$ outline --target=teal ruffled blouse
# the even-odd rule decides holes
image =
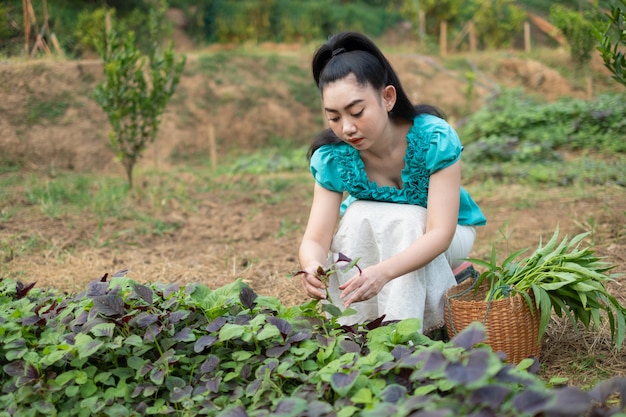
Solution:
[[[412,126],[407,135],[407,148],[405,158],[405,166],[402,172],[403,188],[380,186],[368,179],[363,162],[358,151],[350,145],[343,142],[335,144],[324,145],[315,151],[310,160],[310,170],[316,182],[326,189],[337,192],[347,192],[348,196],[343,202],[341,208],[342,216],[350,203],[358,199],[410,204],[427,207],[428,188],[430,175],[453,164],[460,158],[463,148],[457,133],[446,121],[435,116],[424,114],[416,117]],[[479,207],[466,190],[461,187],[460,194],[459,224],[477,226],[486,224],[486,218]]]

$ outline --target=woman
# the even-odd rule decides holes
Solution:
[[[427,331],[443,325],[443,299],[446,290],[456,283],[452,270],[468,256],[475,238],[475,226],[484,225],[486,220],[479,207],[461,186],[460,141],[455,131],[435,108],[428,106],[414,106],[407,97],[393,68],[377,46],[361,33],[346,32],[335,35],[317,50],[312,61],[313,76],[318,87],[329,128],[317,136],[310,150],[310,168],[315,180],[314,196],[309,219],[299,250],[304,288],[310,297],[326,299],[326,286],[315,274],[318,268],[336,261],[339,253],[357,260],[362,272],[351,271],[335,273],[327,284],[331,300],[341,308],[352,307],[358,314],[342,318],[343,323],[365,322],[384,316],[386,321],[415,317],[422,319],[422,330]]]

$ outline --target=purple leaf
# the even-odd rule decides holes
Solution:
[[[97,281],[93,281],[88,284],[86,294],[88,297],[92,298],[106,295],[109,287],[109,283]]]
[[[170,298],[169,297],[169,296],[179,291],[181,286],[177,283],[173,283],[162,288],[162,295],[164,299]]]
[[[208,347],[212,346],[214,344],[218,341],[218,337],[214,335],[206,335],[201,337],[195,342],[194,347],[194,352],[199,353],[203,351]]]
[[[218,356],[214,355],[208,355],[206,360],[201,365],[200,369],[202,373],[207,373],[211,372],[216,369],[220,362],[220,358]]]
[[[333,409],[331,405],[326,402],[315,400],[311,402],[310,401],[307,413],[307,417],[316,417],[327,416],[332,415]]]
[[[345,262],[349,263],[353,260],[344,254],[340,252],[339,251],[337,261],[335,262]]]
[[[19,282],[16,282],[16,294],[18,299],[20,299],[26,296],[29,291],[36,285],[36,282],[34,282],[27,284],[26,285],[21,282],[17,281]]]
[[[467,350],[469,350],[477,344],[482,342],[486,340],[486,335],[485,331],[484,326],[479,324],[473,323],[458,334],[451,340],[451,343],[458,347],[461,347]]]
[[[182,400],[190,397],[193,388],[189,385],[186,386],[181,388],[182,387],[174,387],[171,392],[170,396],[171,402],[176,403],[182,401]]]
[[[211,333],[218,332],[227,322],[227,318],[224,316],[219,316],[210,323],[208,325],[206,329],[207,331]]]
[[[143,340],[146,343],[150,343],[155,341],[156,337],[160,334],[162,329],[160,326],[155,325],[151,325],[146,328],[144,335]]]
[[[552,398],[545,392],[540,392],[529,390],[524,390],[515,396],[512,401],[513,406],[522,413],[532,415],[538,414],[543,411]]]
[[[380,395],[383,401],[389,403],[397,404],[400,400],[406,397],[407,393],[407,389],[401,385],[395,384],[390,384],[382,391]]]
[[[556,397],[556,401],[548,405],[544,410],[547,416],[583,416],[592,405],[591,396],[587,393],[575,387],[565,387],[556,389],[553,391]]]
[[[143,377],[149,373],[154,369],[154,365],[152,363],[148,362],[149,363],[144,364],[142,368],[138,371],[139,376]]]
[[[149,305],[153,305],[153,293],[152,289],[147,286],[139,284],[135,284],[134,289],[137,294],[144,301]]]
[[[334,390],[338,393],[343,396],[348,392],[355,382],[359,374],[359,372],[355,370],[347,374],[340,372],[334,373],[331,377],[331,385]]]
[[[401,345],[397,345],[392,349],[391,353],[396,361],[400,360],[400,359],[409,357],[412,353],[410,349],[409,349],[405,346]]]
[[[94,308],[100,313],[108,317],[121,316],[124,312],[124,300],[120,296],[114,295],[106,295],[102,296],[94,297],[93,302]]]
[[[347,353],[359,353],[361,350],[360,346],[355,342],[351,340],[347,339],[344,339],[339,342],[340,347]]]
[[[218,393],[220,388],[221,383],[221,379],[219,376],[215,376],[217,377],[212,378],[207,381],[205,385],[209,392],[214,393]]]
[[[504,400],[510,393],[512,389],[497,385],[485,385],[474,390],[471,394],[469,401],[472,404],[478,405],[483,404],[488,405],[491,410],[499,410]]]
[[[128,271],[128,269],[123,269],[125,270],[121,270],[113,274],[112,277],[115,278],[125,277]]]
[[[614,377],[609,379],[602,381],[596,384],[589,392],[590,395],[594,400],[604,404],[610,396],[617,392],[620,393],[620,397],[623,405],[626,401],[626,377]]]
[[[267,318],[268,323],[269,323],[277,327],[281,334],[284,340],[293,332],[293,328],[291,324],[287,321],[277,317],[271,316]]]
[[[468,384],[479,380],[486,374],[488,363],[489,352],[485,350],[474,350],[470,356],[467,365],[458,362],[452,363],[447,366],[445,374],[448,379],[463,384]]]
[[[418,371],[415,375],[415,378],[410,378],[413,380],[422,378],[427,377],[432,373],[441,370],[443,366],[448,362],[442,352],[437,350],[431,350],[429,351],[425,351],[415,356],[419,360],[423,360],[423,365]]]
[[[191,313],[189,310],[177,310],[179,311],[174,311],[170,313],[169,312],[168,318],[170,323],[175,325],[177,324],[188,317]]]
[[[280,345],[272,347],[268,349],[267,348],[266,354],[268,357],[277,358],[281,356],[284,352],[289,350],[291,348],[291,344],[287,343],[286,345]]]
[[[255,302],[257,295],[251,288],[247,286],[243,286],[240,292],[239,298],[242,305],[250,310],[254,308],[256,304]]]
[[[245,391],[247,395],[251,397],[254,396],[262,385],[263,381],[261,379],[257,379],[255,380],[254,380],[248,384],[247,385]]]
[[[10,376],[15,377],[24,375],[25,367],[25,362],[21,360],[17,360],[19,361],[14,361],[8,364],[3,367],[4,372],[8,374]]]
[[[220,417],[248,417],[248,415],[245,409],[242,405],[239,405],[233,408],[229,409],[228,409],[220,413]]]
[[[196,338],[192,331],[190,327],[186,327],[174,335],[174,339],[181,342],[192,342],[196,340]]]
[[[142,312],[130,320],[129,324],[134,325],[140,328],[145,328],[152,324],[156,323],[158,320],[158,316],[155,314],[144,312]]]
[[[166,374],[167,373],[165,369],[157,368],[155,368],[150,374],[150,380],[156,385],[162,385],[164,381]]]
[[[385,315],[383,315],[369,322],[365,325],[365,328],[368,330],[372,330],[376,328],[381,327],[385,317],[387,316]]]
[[[308,330],[304,329],[305,330],[300,330],[295,333],[291,334],[287,341],[293,343],[295,343],[310,339],[312,335],[312,332]]]
[[[288,398],[284,399],[281,399],[276,409],[272,414],[274,416],[296,416],[301,415],[301,413],[307,410],[307,403],[305,399],[299,398]]]

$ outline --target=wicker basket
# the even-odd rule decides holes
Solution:
[[[491,346],[492,350],[504,352],[507,356],[507,361],[516,364],[528,357],[538,357],[541,350],[541,343],[538,339],[540,319],[539,311],[535,308],[532,313],[523,295],[518,294],[514,296],[489,302],[485,301],[488,289],[485,281],[476,292],[472,286],[476,280],[470,279],[449,289],[446,293],[445,302],[445,321],[448,334],[451,338],[471,323],[476,321],[481,322],[485,325],[487,336],[486,343]]]

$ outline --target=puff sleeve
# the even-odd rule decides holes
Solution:
[[[311,157],[310,164],[310,170],[316,182],[323,187],[329,190],[342,193],[341,192],[345,191],[345,187],[341,178],[333,150],[332,145],[325,145],[316,150]]]
[[[426,165],[431,175],[440,170],[452,165],[459,160],[463,149],[458,135],[454,128],[446,122],[437,118],[429,118],[430,142],[426,158]]]

